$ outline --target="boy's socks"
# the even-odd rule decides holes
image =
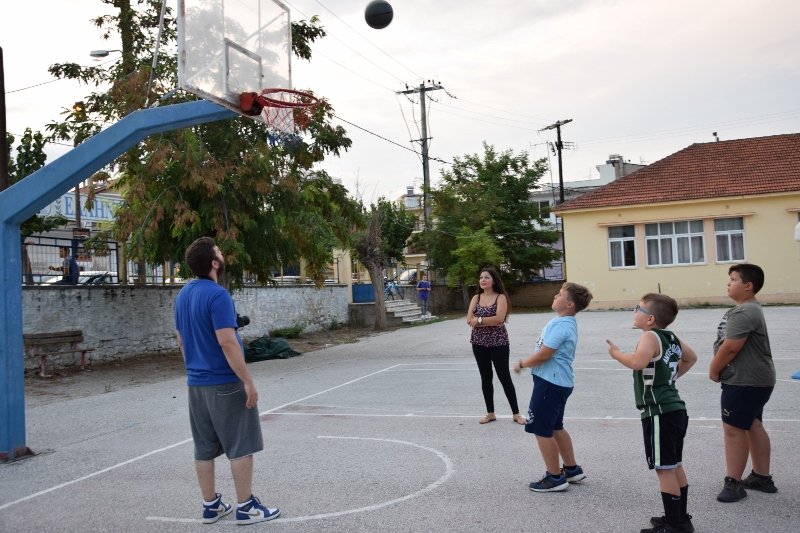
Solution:
[[[681,504],[682,500],[681,496],[673,495],[669,493],[661,492],[662,500],[665,512],[665,517],[668,524],[677,529],[683,519],[681,512]]]
[[[680,487],[681,497],[681,503],[680,512],[681,520],[685,520],[688,515],[688,485]]]

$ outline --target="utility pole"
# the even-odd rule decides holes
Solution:
[[[9,186],[8,163],[7,128],[6,121],[5,87],[4,84],[4,73],[3,50],[0,46],[0,191],[5,190]]]
[[[429,86],[423,81],[418,88],[399,91],[398,94],[403,94],[420,93],[420,99],[422,130],[421,147],[423,170],[423,188],[424,226],[426,230],[430,229],[431,220],[431,207],[429,199],[429,191],[430,183],[428,146],[427,123],[425,100],[426,100],[426,92],[430,91],[443,89],[440,83],[427,80],[432,84]]]
[[[571,119],[557,121],[553,124],[542,129],[541,131],[556,129],[557,133],[557,140],[556,145],[559,170],[559,205],[564,203],[563,167],[562,160],[562,155],[563,143],[561,137],[561,126],[573,121]],[[559,232],[560,233],[562,250],[562,277],[566,280],[566,251],[565,238],[563,224],[563,218],[562,220]]]
[[[538,131],[542,131],[556,129],[557,133],[557,140],[556,145],[559,170],[559,205],[565,201],[564,195],[563,176],[562,153],[563,145],[561,137],[561,126],[566,124],[572,122],[572,118],[564,120],[558,121],[551,125],[546,127]]]

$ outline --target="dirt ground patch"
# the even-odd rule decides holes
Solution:
[[[70,399],[96,395],[168,379],[178,378],[184,375],[183,359],[178,352],[151,355],[145,354],[119,361],[92,364],[83,372],[77,366],[51,371],[52,377],[42,378],[34,371],[26,372],[25,377],[26,404],[32,407]],[[336,345],[357,342],[360,338],[375,334],[371,328],[357,328],[344,327],[334,330],[327,330],[302,334],[300,338],[287,340],[293,349],[302,353],[306,353]]]

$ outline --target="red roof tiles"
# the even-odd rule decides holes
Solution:
[[[558,206],[554,211],[647,204],[708,198],[748,196],[774,193],[800,191],[800,134],[785,134],[773,136],[694,144],[596,190]]]

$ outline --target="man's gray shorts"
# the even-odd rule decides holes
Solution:
[[[227,384],[206,386],[189,386],[189,407],[191,428],[195,449],[195,461],[209,461],[225,453],[229,460],[249,456],[263,449],[263,441],[257,405],[251,409],[246,408],[246,392],[242,381]]]

